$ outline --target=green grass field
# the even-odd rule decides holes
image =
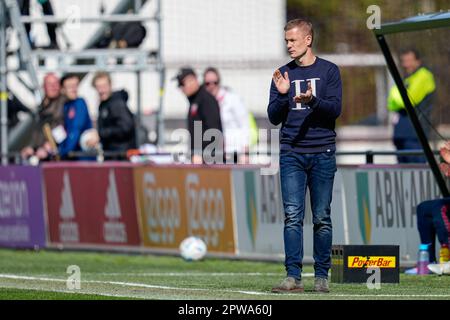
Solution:
[[[369,290],[365,284],[330,284],[330,294],[318,294],[311,292],[313,283],[312,266],[304,269],[305,294],[272,294],[269,289],[285,276],[282,263],[271,263],[214,259],[210,258],[197,262],[185,262],[181,258],[164,256],[74,252],[38,251],[21,251],[0,249],[0,299],[162,299],[317,299],[450,299],[450,277],[430,275],[425,277],[401,275],[401,283],[397,285],[393,284],[382,284],[380,290]],[[71,265],[78,265],[81,271],[81,289],[72,291],[67,288],[67,268]]]

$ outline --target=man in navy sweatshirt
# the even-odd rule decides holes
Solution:
[[[336,171],[335,146],[335,121],[341,112],[341,103],[342,89],[339,69],[335,64],[315,56],[312,50],[312,44],[314,35],[312,24],[304,19],[296,19],[288,22],[284,28],[286,45],[290,56],[294,60],[274,72],[270,92],[270,99],[268,107],[268,116],[271,123],[275,125],[281,124],[280,139],[280,172],[282,193],[285,216],[284,236],[286,277],[281,283],[273,288],[272,292],[304,292],[304,287],[301,278],[303,254],[303,221],[305,213],[305,204],[306,188],[309,187],[314,228],[314,264],[315,274],[314,291],[319,292],[329,292],[328,275],[331,263],[332,229],[330,203],[331,205],[334,176]]]

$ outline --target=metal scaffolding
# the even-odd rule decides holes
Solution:
[[[31,86],[24,83],[29,89],[39,92],[39,85],[37,81],[36,72],[43,72],[56,71],[64,73],[69,72],[84,74],[98,71],[117,72],[134,72],[136,76],[137,104],[137,117],[138,121],[137,128],[141,125],[142,110],[141,99],[141,77],[143,72],[150,71],[157,72],[159,76],[158,109],[156,113],[157,135],[157,144],[160,146],[164,144],[163,102],[164,94],[165,72],[162,50],[162,27],[161,0],[156,0],[156,10],[155,15],[151,17],[135,14],[119,14],[115,11],[123,10],[133,1],[135,13],[139,11],[146,1],[138,0],[122,0],[111,15],[84,17],[79,18],[79,23],[96,22],[102,22],[104,27],[106,23],[117,22],[142,22],[155,21],[157,26],[157,46],[155,51],[140,49],[91,49],[93,41],[88,42],[87,48],[78,51],[72,50],[65,51],[55,50],[31,50],[24,28],[24,23],[38,22],[63,24],[69,21],[65,18],[46,16],[36,18],[28,16],[20,16],[16,0],[0,0],[0,72],[1,78],[0,97],[2,110],[1,114],[2,144],[2,164],[8,164],[7,108],[7,97],[6,80],[7,72],[18,72],[21,68],[14,70],[8,70],[6,56],[7,47],[5,36],[7,27],[11,26],[19,32],[20,48],[19,57],[21,66],[25,62],[27,72],[32,82]],[[131,58],[132,64],[107,64],[110,57],[122,60]],[[48,59],[57,60],[57,70],[50,68],[44,63]],[[37,102],[41,101],[41,96],[35,92]],[[10,26],[6,22],[8,17],[15,17],[10,19]],[[98,32],[93,37],[98,37],[100,33]]]
[[[1,122],[1,151],[2,165],[8,165],[8,160],[7,156],[8,150],[7,143],[8,139],[7,132],[8,129],[7,124],[8,124],[7,103],[8,96],[6,82],[7,71],[6,62],[6,9],[3,1],[0,1],[0,92]]]

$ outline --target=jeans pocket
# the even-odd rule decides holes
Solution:
[[[330,170],[334,172],[338,171],[337,170],[335,151],[328,151],[330,152],[325,152],[318,154],[317,159],[318,162],[320,166],[321,167],[325,170]]]
[[[321,159],[326,159],[330,160],[331,159],[335,159],[335,151],[324,151],[326,152],[319,153],[318,158]]]

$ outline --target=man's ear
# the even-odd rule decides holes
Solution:
[[[306,38],[306,42],[308,47],[311,47],[312,45],[312,35],[307,35]]]

